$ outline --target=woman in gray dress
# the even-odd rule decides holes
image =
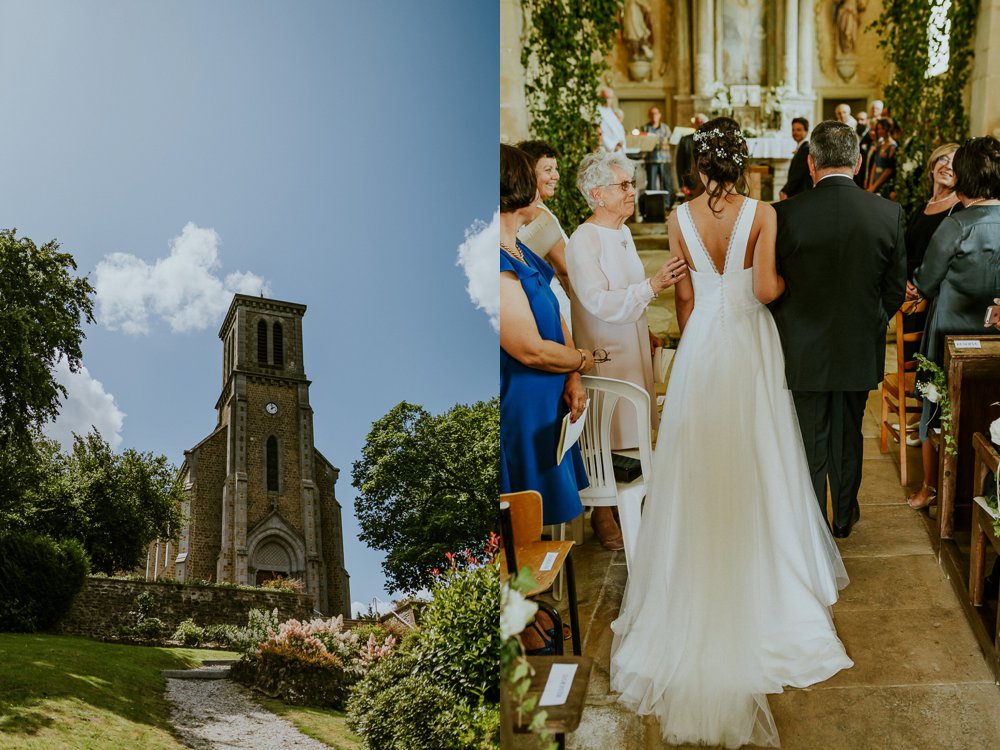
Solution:
[[[929,360],[939,365],[943,363],[945,335],[981,335],[983,331],[983,312],[1000,292],[1000,141],[991,136],[971,139],[955,152],[952,165],[956,176],[956,190],[966,209],[945,219],[933,236],[922,263],[914,274],[913,283],[919,295],[931,301],[927,323],[921,343],[921,353]],[[936,501],[938,455],[927,437],[936,417],[936,405],[925,399],[920,426],[923,453],[924,481],[920,490],[909,497],[908,503],[915,509],[926,507]]]

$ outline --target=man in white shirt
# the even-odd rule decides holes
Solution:
[[[835,117],[837,121],[847,124],[856,129],[857,125],[857,121],[851,114],[850,106],[846,103],[840,103],[835,109]]]
[[[605,87],[599,92],[606,103],[598,108],[598,114],[601,131],[602,144],[609,153],[625,149],[625,130],[622,122],[615,113],[612,104],[614,94],[610,88]]]

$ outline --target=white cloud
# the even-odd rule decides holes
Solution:
[[[73,432],[86,436],[95,426],[105,440],[116,450],[122,441],[121,432],[125,415],[116,405],[113,396],[105,391],[102,383],[92,377],[85,366],[76,373],[70,372],[67,360],[63,357],[53,369],[56,380],[66,388],[68,393],[56,420],[45,425],[44,432],[48,437],[58,440],[64,449],[68,450],[73,445]]]
[[[499,262],[497,252],[499,237],[499,209],[489,225],[478,219],[466,230],[465,240],[459,248],[458,264],[464,268],[468,280],[467,291],[476,308],[485,310],[495,331],[499,331]]]
[[[219,258],[220,236],[212,229],[199,227],[189,222],[178,237],[171,240],[169,255],[150,264],[135,255],[118,252],[107,255],[96,267],[95,282],[99,322],[107,328],[131,334],[149,334],[151,316],[167,320],[173,332],[200,330],[218,323],[228,307],[234,293],[270,295],[270,286],[264,279],[250,272],[233,272],[221,279],[216,273],[221,266]]]

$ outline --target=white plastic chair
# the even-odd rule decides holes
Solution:
[[[582,376],[582,382],[590,401],[580,445],[590,486],[579,493],[584,506],[601,507],[618,505],[626,563],[630,567],[637,543],[642,505],[651,476],[652,462],[649,395],[646,390],[626,381],[593,376]],[[634,457],[637,452],[643,474],[631,482],[619,482],[614,478],[610,437],[612,415],[620,399],[631,403],[635,409],[639,431],[639,444],[637,450],[615,452]]]

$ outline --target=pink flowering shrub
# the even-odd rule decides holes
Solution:
[[[344,629],[342,615],[328,620],[318,618],[306,623],[291,619],[268,631],[268,636],[236,666],[232,673],[237,680],[293,705],[312,705],[342,708],[348,688],[364,675],[380,660],[392,652],[397,640],[377,626],[360,626],[360,633]]]

